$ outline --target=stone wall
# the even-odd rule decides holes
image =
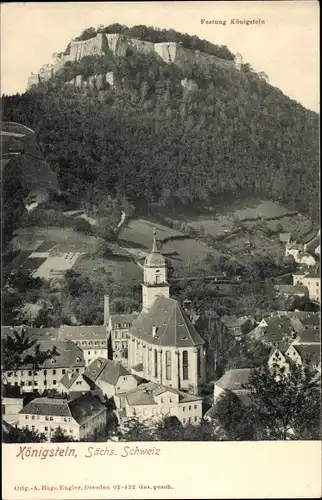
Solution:
[[[93,55],[104,55],[104,44],[116,57],[126,57],[128,49],[132,49],[144,54],[155,53],[159,55],[166,63],[174,63],[183,69],[189,68],[195,64],[202,66],[207,66],[211,64],[216,64],[229,69],[235,68],[240,69],[242,61],[242,57],[239,53],[236,62],[229,60],[225,60],[209,54],[184,48],[180,43],[170,42],[155,43],[129,38],[120,34],[105,34],[99,33],[94,38],[84,41],[72,41],[70,45],[70,54],[66,55],[58,56],[54,53],[54,60],[53,64],[43,66],[38,75],[30,75],[28,82],[28,88],[33,85],[37,85],[41,81],[46,81],[63,67],[67,61],[77,61],[86,56]],[[114,86],[114,82],[110,83]]]
[[[39,74],[31,73],[32,74],[28,77],[27,86],[27,90],[29,90],[32,86],[36,85],[36,86],[38,85],[40,81],[39,78]]]
[[[81,59],[86,56],[93,55],[103,55],[103,34],[97,34],[97,36],[91,39],[84,41],[72,41],[70,47],[70,58],[75,61]]]

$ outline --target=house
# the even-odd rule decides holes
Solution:
[[[321,371],[321,348],[320,344],[316,343],[310,344],[293,344],[286,350],[285,355],[289,357],[293,362],[299,365],[305,366],[309,366],[320,371]]]
[[[274,347],[280,347],[286,344],[290,344],[294,339],[297,332],[296,328],[293,324],[290,318],[286,316],[276,316],[272,315],[272,316],[264,318],[261,321],[249,334],[249,338],[262,342],[267,345]]]
[[[9,424],[15,426],[18,421],[18,414],[23,406],[23,398],[21,397],[20,390],[18,394],[12,393],[8,387],[3,385],[2,388],[1,407],[2,415],[2,419]]]
[[[109,398],[114,397],[116,405],[118,404],[117,397],[118,394],[125,393],[133,389],[137,386],[137,379],[120,363],[102,358],[98,358],[89,365],[83,375],[84,381],[90,386],[91,390],[95,390],[100,389],[101,393]]]
[[[79,373],[74,370],[70,369],[64,374],[62,378],[59,382],[58,389],[56,389],[60,392],[69,394],[73,392],[86,392],[90,391],[90,386],[84,379],[82,373]]]
[[[285,249],[285,257],[290,256],[292,256],[296,262],[302,265],[313,266],[315,266],[316,262],[314,257],[309,253],[306,251],[304,245],[300,243],[296,243],[294,242],[292,243],[286,244]]]
[[[268,361],[268,366],[271,371],[275,371],[281,372],[288,371],[289,365],[287,357],[283,354],[281,350],[276,348],[272,348]]]
[[[227,391],[231,392],[238,396],[243,396],[248,394],[249,390],[245,386],[248,382],[251,370],[248,368],[244,368],[240,369],[232,369],[227,371],[220,379],[215,382],[214,387],[214,402],[223,394]]]
[[[85,439],[92,436],[96,432],[102,430],[106,424],[106,407],[101,403],[100,399],[90,394],[86,394],[72,400],[42,397],[34,399],[30,402],[19,412],[18,419],[18,427],[21,429],[26,428],[30,430],[45,434],[49,442],[54,431],[59,427],[68,434],[75,440]]]
[[[129,331],[138,316],[137,312],[132,314],[122,314],[110,315],[108,323],[108,331],[111,338],[111,346],[113,355],[113,359],[120,362],[125,365],[129,364],[128,363],[128,347]]]
[[[314,328],[310,327],[312,328],[306,328],[299,332],[297,336],[293,342],[292,343],[293,346],[299,345],[303,345],[320,344],[321,340],[321,335],[320,328]]]
[[[298,257],[300,253],[304,251],[304,247],[302,244],[294,242],[290,243],[287,243],[285,246],[285,257],[290,256],[292,256],[297,263],[298,261]]]
[[[47,389],[58,389],[61,378],[71,369],[75,370],[79,374],[83,373],[85,369],[85,363],[82,350],[75,344],[68,340],[64,341],[48,339],[44,340],[40,339],[38,343],[40,347],[40,351],[46,351],[51,350],[56,347],[58,355],[47,360],[36,369],[31,365],[26,364],[15,371],[4,369],[3,374],[7,383],[17,387],[21,387],[21,392],[30,392],[35,389],[41,392]],[[34,354],[34,346],[25,353]]]
[[[202,418],[202,397],[197,396],[153,382],[149,382],[140,385],[128,392],[122,396],[121,405],[124,415],[123,420],[134,417],[141,421],[154,419],[160,417],[175,416],[184,424],[190,423],[195,424],[200,422]]]
[[[285,244],[290,244],[292,240],[292,233],[280,233],[279,236],[279,240],[282,244],[287,245]]]
[[[238,340],[245,334],[249,333],[255,325],[255,321],[253,317],[244,316],[239,318],[235,315],[230,316],[226,315],[220,318],[219,321],[221,327],[224,333],[228,334],[234,337]]]
[[[321,279],[319,269],[315,268],[314,270],[308,271],[300,270],[293,274],[293,283],[300,284],[308,288],[309,296],[310,300],[315,301],[321,304],[320,289],[320,285]]]
[[[62,325],[59,330],[59,338],[62,340],[68,340],[74,342],[83,352],[85,362],[85,366],[87,366],[98,357],[108,359],[109,355],[109,335],[107,329],[107,325],[74,326]]]
[[[298,255],[298,260],[295,261],[302,265],[306,265],[311,267],[316,265],[316,261],[314,257],[310,254],[307,252],[303,252]]]

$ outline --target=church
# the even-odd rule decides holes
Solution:
[[[145,379],[175,389],[188,391],[197,394],[199,385],[205,381],[205,354],[204,341],[197,332],[186,313],[175,299],[170,298],[170,288],[167,279],[167,267],[165,258],[158,249],[155,230],[154,232],[152,250],[147,256],[144,262],[143,269],[142,298],[142,310],[139,315],[133,317],[133,320],[127,331],[127,365],[130,370]],[[114,332],[112,328],[111,335],[113,339]]]

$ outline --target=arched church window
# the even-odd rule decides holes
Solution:
[[[189,378],[188,361],[188,351],[183,351],[182,355],[183,373],[183,380],[188,380]]]
[[[156,349],[154,349],[154,377],[157,378],[158,374],[158,353]]]
[[[197,373],[198,379],[201,375],[201,353],[200,349],[198,349],[197,354]]]
[[[166,380],[171,380],[171,351],[166,351]]]

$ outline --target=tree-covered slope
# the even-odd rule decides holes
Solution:
[[[167,208],[182,206],[209,207],[218,199],[237,196],[243,192],[263,195],[283,203],[289,207],[307,213],[317,221],[319,209],[319,168],[318,115],[295,102],[250,71],[230,71],[215,65],[202,69],[194,67],[184,71],[172,64],[166,64],[155,55],[144,55],[133,52],[129,57],[118,58],[109,53],[102,57],[87,57],[76,63],[70,63],[50,81],[27,93],[3,98],[3,111],[5,119],[22,123],[35,130],[48,161],[58,175],[60,187],[75,204],[93,203],[107,194],[125,196],[133,203],[157,204]],[[77,88],[64,84],[79,74],[87,77],[112,70],[119,85],[114,89],[106,87],[103,91]],[[184,89],[181,82],[182,78],[190,78],[199,84],[198,90],[190,91]]]

